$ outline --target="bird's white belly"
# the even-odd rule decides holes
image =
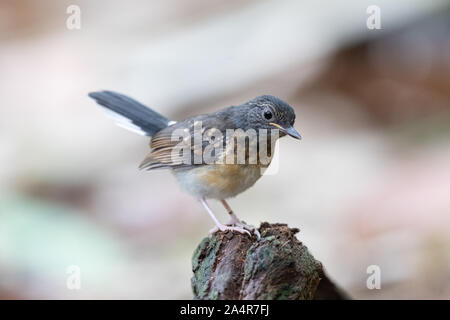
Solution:
[[[261,168],[255,165],[228,165],[205,165],[197,168],[186,170],[173,170],[174,174],[178,180],[182,188],[196,198],[224,199],[233,197],[251,187],[262,175]]]

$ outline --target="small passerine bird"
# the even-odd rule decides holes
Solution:
[[[129,97],[112,91],[100,91],[88,93],[116,122],[120,126],[139,134],[151,137],[150,152],[140,165],[141,169],[149,170],[160,169],[171,169],[183,189],[200,201],[215,223],[215,227],[210,232],[230,230],[249,234],[254,233],[259,240],[260,236],[256,228],[240,220],[233,212],[226,200],[237,195],[252,186],[263,174],[264,169],[268,167],[273,157],[274,144],[279,137],[288,135],[301,140],[300,134],[294,129],[295,114],[293,108],[279,98],[269,95],[259,96],[238,106],[231,106],[210,114],[203,114],[178,122],[169,119]],[[232,219],[229,223],[223,224],[218,220],[208,204],[207,199],[220,200]]]

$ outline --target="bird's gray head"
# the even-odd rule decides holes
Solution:
[[[266,129],[270,131],[273,129],[280,129],[280,136],[289,135],[297,139],[301,139],[300,135],[293,127],[295,120],[295,113],[292,107],[282,100],[274,96],[268,95],[261,95],[249,101],[243,105],[241,111],[245,112],[245,114],[241,116],[242,127],[244,127],[244,122],[247,129],[251,128],[256,130],[261,129]]]

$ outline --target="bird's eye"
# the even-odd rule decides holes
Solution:
[[[267,110],[266,110],[263,115],[264,115],[264,118],[268,120],[271,120],[273,117],[273,115],[271,111]]]

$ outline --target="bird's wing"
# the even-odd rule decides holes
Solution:
[[[211,145],[211,140],[207,140],[207,136],[219,135],[224,136],[225,132],[222,133],[221,129],[213,127],[217,122],[214,116],[210,115],[201,115],[185,121],[177,123],[162,130],[154,135],[151,140],[150,145],[151,151],[141,163],[139,168],[149,170],[167,168],[186,168],[213,163],[217,163],[224,158],[225,148],[219,148],[220,144],[225,145],[223,139],[214,142],[218,148],[214,148],[214,143]],[[204,157],[207,152],[208,156]]]

